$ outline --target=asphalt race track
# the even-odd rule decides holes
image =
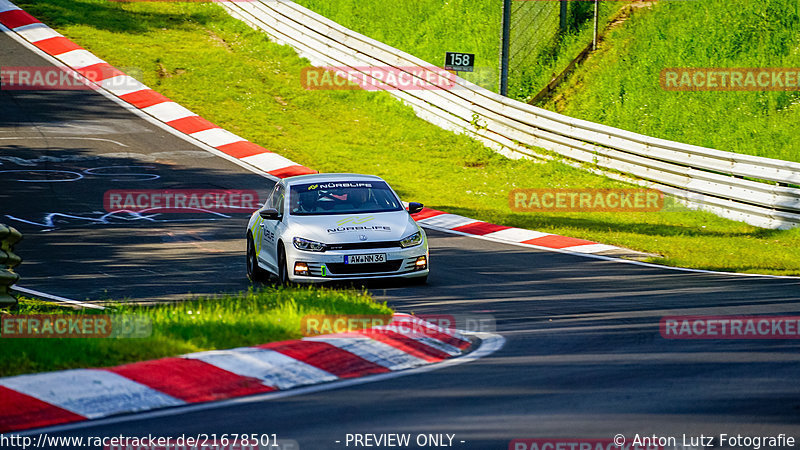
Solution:
[[[156,418],[138,418],[114,424],[82,426],[63,435],[119,436],[244,433],[272,434],[299,442],[301,450],[345,448],[346,433],[455,433],[454,449],[507,449],[511,440],[525,438],[612,438],[615,434],[672,436],[727,433],[800,435],[799,344],[790,340],[668,340],[659,336],[658,321],[668,315],[776,314],[797,312],[800,302],[800,280],[677,272],[535,250],[429,231],[433,269],[427,287],[371,284],[373,293],[401,312],[440,314],[492,314],[498,330],[508,341],[503,349],[478,361],[417,375],[274,400],[236,403],[218,408]],[[247,215],[165,215],[151,218],[105,216],[102,194],[111,189],[217,188],[268,190],[272,181],[202,150],[127,111],[101,95],[88,91],[0,91],[0,220],[21,230],[26,238],[17,248],[26,261],[19,268],[22,286],[78,300],[125,299],[143,301],[245,289],[243,232]],[[38,66],[46,63],[0,33],[0,66]]]
[[[105,191],[123,189],[229,189],[256,190],[264,197],[274,182],[203,150],[138,117],[96,92],[85,90],[63,91],[23,91],[1,90],[0,95],[0,206],[0,220],[20,230],[26,238],[17,248],[24,259],[22,286],[77,300],[129,299],[143,301],[171,298],[188,293],[203,294],[246,289],[248,285],[243,273],[244,231],[249,213],[217,214],[120,214],[109,216],[103,205]],[[40,66],[49,64],[0,33],[0,66]]]

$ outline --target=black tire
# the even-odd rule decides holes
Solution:
[[[292,285],[288,275],[288,267],[287,267],[285,251],[282,245],[280,244],[278,254],[278,283],[282,286],[287,286]]]
[[[269,280],[269,274],[258,265],[257,260],[254,243],[252,237],[248,236],[247,241],[247,276],[251,282],[263,282]]]

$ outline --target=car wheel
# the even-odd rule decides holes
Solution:
[[[285,252],[282,246],[279,248],[278,259],[278,267],[279,277],[278,277],[280,285],[284,286],[288,286],[291,282],[288,275],[288,269],[287,265]]]
[[[257,257],[254,244],[252,238],[248,236],[247,243],[247,277],[253,282],[260,282],[268,280],[268,273],[262,269],[260,267],[257,262]]]

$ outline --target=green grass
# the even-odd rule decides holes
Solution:
[[[796,257],[800,241],[800,230],[780,231],[765,230],[672,205],[664,211],[652,213],[513,213],[508,208],[508,192],[515,188],[611,188],[625,185],[554,161],[540,164],[531,161],[506,159],[469,138],[444,131],[417,118],[411,110],[384,93],[357,91],[307,91],[301,87],[300,72],[308,63],[296,57],[292,49],[269,42],[266,36],[227,16],[218,5],[162,3],[118,3],[95,0],[52,0],[19,4],[115,66],[138,68],[144,83],[225,128],[300,163],[324,172],[358,172],[378,175],[390,182],[404,200],[424,202],[427,206],[496,223],[566,235],[663,255],[653,261],[688,267],[779,274],[800,274],[800,258]]]
[[[526,38],[531,32],[526,26],[511,32],[512,54],[508,83],[509,87],[508,96],[515,99],[528,102],[569,65],[593,40],[593,26],[594,2],[584,1],[568,1],[567,30],[562,33],[557,33],[553,39],[539,39],[533,47],[527,47]],[[598,4],[598,27],[601,32],[619,11],[627,6],[625,2],[603,1]],[[513,3],[512,11],[521,15],[525,8],[534,9],[545,7],[559,9],[559,2],[545,1],[522,1]],[[526,51],[520,51],[515,57],[514,42],[518,42]],[[559,24],[551,19],[549,26],[558,28]],[[544,25],[534,22],[532,26],[537,28]]]
[[[658,79],[663,68],[704,67],[800,67],[800,0],[708,0],[699,2],[659,1],[649,10],[640,10],[624,25],[611,34],[606,48],[589,59],[564,88],[561,96],[545,106],[568,115],[649,135],[721,150],[800,162],[800,143],[794,130],[800,119],[800,92],[675,92],[662,90]]]
[[[502,16],[502,0],[418,0],[398,2],[390,2],[370,0],[300,0],[298,3],[349,28],[418,57],[434,65],[444,66],[445,52],[450,51],[472,53],[476,54],[476,73],[462,74],[465,78],[489,89],[496,90],[498,82],[500,27]]]
[[[91,310],[77,310],[29,299],[22,299],[18,308],[12,314],[121,314],[139,316],[152,322],[152,336],[145,338],[0,338],[0,377],[29,373],[76,368],[103,367],[200,351],[248,346],[302,337],[301,320],[304,315],[334,314],[389,315],[393,313],[386,305],[374,302],[369,295],[363,292],[314,288],[265,288],[240,294],[157,305],[140,305],[122,304],[111,306],[105,311]],[[0,310],[4,315],[12,312]]]
[[[402,2],[389,2],[377,0],[299,0],[298,3],[353,30],[439,66],[444,65],[445,51],[473,52],[476,56],[476,70],[472,73],[460,73],[462,77],[493,91],[497,91],[499,73],[499,55],[503,0],[418,0]],[[509,85],[509,96],[523,100],[536,94],[577,55],[592,39],[593,2],[568,2],[568,31],[559,34],[559,2],[519,1],[512,3],[512,16]],[[604,26],[621,5],[616,2],[600,2],[600,27]]]
[[[800,118],[800,92],[668,92],[660,89],[659,72],[668,67],[800,67],[800,0],[711,0],[702,2],[659,1],[651,11],[639,9],[626,25],[609,36],[610,49],[594,57],[573,80],[562,96],[543,106],[565,114],[653,136],[729,151],[800,162],[800,141],[794,137],[793,128]],[[298,0],[301,4],[350,28],[436,64],[441,64],[445,50],[475,52],[482,71],[464,77],[496,91],[501,3],[497,0],[457,0],[446,2],[427,0],[400,3],[375,0]],[[524,101],[536,94],[591,41],[593,2],[569,2],[569,31],[553,40],[542,39],[512,60],[512,68],[509,78],[509,96]],[[514,2],[515,21],[529,9],[532,18],[543,8],[558,9],[554,2]],[[604,27],[624,3],[604,1],[600,3],[600,28]],[[518,29],[511,36],[519,42],[524,42],[531,31]],[[544,23],[532,22],[531,29],[557,26],[551,19]]]

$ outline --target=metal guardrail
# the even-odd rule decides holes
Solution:
[[[14,245],[22,239],[22,234],[15,229],[0,223],[0,306],[16,305],[17,300],[10,292],[10,287],[19,280],[19,275],[15,273],[12,269],[20,264],[22,260],[18,255],[14,254]]]
[[[608,175],[660,189],[692,206],[713,212],[721,216],[768,228],[789,228],[800,224],[800,189],[790,185],[800,185],[800,163],[726,152],[651,137],[562,115],[501,96],[460,78],[452,89],[403,90],[387,89],[389,93],[409,104],[421,118],[446,129],[467,134],[508,157],[553,158],[546,152],[536,151],[536,146],[566,159],[569,164],[593,168]],[[430,84],[422,77],[434,66],[413,56],[357,33],[288,0],[261,0],[248,2],[226,2],[220,3],[231,15],[264,32],[280,44],[288,44],[315,66],[347,67],[372,79],[367,67],[391,67],[419,80],[419,84]]]

